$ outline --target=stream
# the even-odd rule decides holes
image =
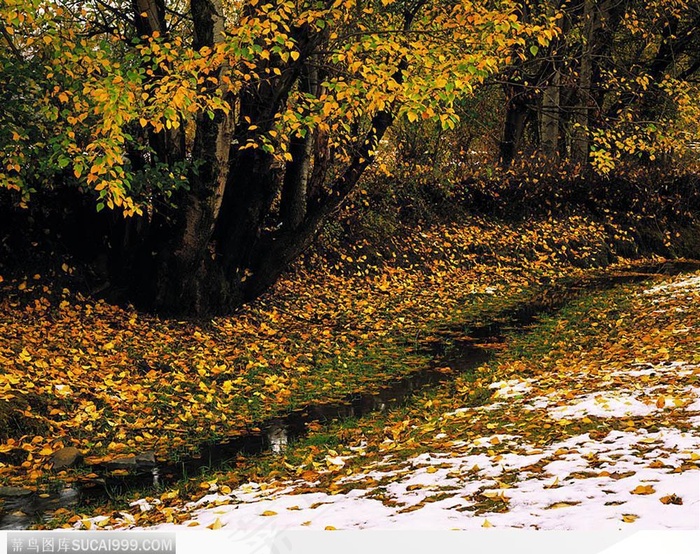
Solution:
[[[117,478],[98,466],[91,468],[99,477],[86,482],[73,483],[55,491],[41,494],[16,487],[0,487],[0,530],[26,529],[39,522],[49,520],[58,508],[77,508],[135,487],[159,489],[188,475],[197,475],[202,468],[215,468],[234,461],[239,455],[250,456],[268,452],[282,452],[287,444],[305,435],[310,423],[322,424],[348,418],[360,418],[406,403],[414,393],[475,369],[489,360],[507,332],[524,331],[540,316],[554,312],[585,292],[608,289],[618,284],[647,280],[662,275],[671,275],[700,269],[700,262],[669,262],[623,271],[566,284],[557,284],[533,301],[501,314],[488,324],[470,328],[466,335],[462,330],[444,329],[444,339],[427,345],[434,359],[429,367],[388,383],[375,393],[363,392],[350,395],[337,402],[312,404],[260,423],[254,432],[218,443],[202,445],[197,455],[172,463],[157,464]]]

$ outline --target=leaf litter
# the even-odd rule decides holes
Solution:
[[[433,358],[423,347],[442,325],[479,321],[530,298],[562,278],[592,273],[573,265],[591,265],[609,250],[608,226],[576,215],[562,220],[541,220],[512,224],[473,218],[460,224],[422,230],[387,246],[381,264],[365,254],[373,249],[366,243],[351,244],[334,264],[332,254],[312,253],[265,296],[234,315],[205,322],[167,320],[86,297],[67,288],[56,287],[47,274],[2,280],[0,289],[0,483],[37,488],[54,479],[51,454],[67,446],[78,448],[89,463],[102,463],[138,452],[153,452],[157,460],[171,462],[197,453],[201,443],[215,443],[246,434],[261,422],[314,402],[333,402],[359,392],[375,392],[389,382],[425,368]],[[70,470],[58,476],[64,482],[76,477]],[[627,241],[631,234],[617,230]]]
[[[510,345],[493,362],[478,369],[483,378],[457,378],[452,388],[441,391],[415,408],[388,414],[381,421],[359,423],[354,429],[338,431],[344,443],[332,449],[306,444],[268,461],[274,469],[257,473],[250,481],[206,494],[195,500],[171,502],[163,497],[138,500],[129,511],[113,516],[105,528],[129,528],[154,524],[158,529],[209,528],[260,530],[300,529],[543,529],[576,530],[631,529],[700,529],[700,393],[699,380],[700,275],[669,278],[658,286],[631,285],[585,299],[543,322],[530,336],[512,337]],[[482,406],[460,406],[475,385],[492,389],[491,398]],[[104,521],[101,517],[72,522],[76,529]]]

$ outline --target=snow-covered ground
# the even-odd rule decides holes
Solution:
[[[214,484],[210,495],[180,508],[188,515],[179,523],[164,523],[156,527],[161,530],[212,529],[259,532],[292,529],[353,529],[436,530],[489,528],[565,530],[700,529],[700,388],[689,386],[665,387],[664,377],[680,380],[700,373],[696,359],[673,359],[664,364],[648,363],[641,359],[611,373],[610,388],[574,389],[574,393],[538,388],[537,379],[510,379],[492,384],[494,406],[517,405],[525,412],[558,425],[585,418],[614,419],[644,417],[650,425],[618,429],[594,438],[586,432],[538,446],[514,430],[512,434],[492,434],[466,440],[453,437],[446,448],[401,460],[389,458],[338,478],[334,490],[321,489],[302,479],[281,483],[251,482],[224,492]],[[700,275],[649,288],[638,296],[653,303],[652,311],[678,310],[678,297],[695,303],[700,295]],[[465,408],[445,412],[443,419],[468,418],[474,413],[496,414],[482,408]],[[157,509],[156,500],[141,500],[133,506],[145,511]],[[343,468],[348,458],[328,456],[328,467]],[[678,333],[700,338],[699,328],[685,326]],[[133,528],[133,517],[125,513],[121,525]],[[377,483],[374,487],[358,486],[369,481]],[[653,374],[656,380],[643,381]]]

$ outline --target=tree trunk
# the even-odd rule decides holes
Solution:
[[[161,242],[163,237],[157,229],[153,230],[152,249],[158,252],[155,262],[155,276],[145,276],[155,286],[147,288],[153,296],[151,301],[155,308],[170,311],[177,306],[196,313],[204,309],[212,290],[221,289],[224,283],[214,278],[212,270],[214,258],[210,242],[220,210],[229,172],[229,159],[232,129],[232,118],[219,111],[213,119],[203,114],[197,118],[192,157],[199,162],[197,169],[190,172],[189,179],[189,190],[183,192],[177,200],[178,210],[172,221],[161,223],[162,230],[172,235],[163,247]],[[191,10],[194,26],[194,47],[213,46],[223,38],[223,21],[221,0],[191,0]],[[216,294],[227,296],[227,290],[218,290]]]
[[[528,107],[524,99],[522,91],[514,92],[515,87],[511,85],[506,85],[511,95],[506,107],[506,115],[504,125],[503,136],[499,146],[500,150],[500,162],[503,168],[507,168],[511,165],[519,148],[524,131],[527,118]]]
[[[558,145],[560,118],[560,72],[555,68],[549,83],[545,88],[542,98],[540,118],[540,143],[542,152],[549,160],[555,160],[558,156]]]
[[[307,131],[303,136],[298,134],[292,138],[289,151],[293,159],[286,164],[281,200],[280,211],[281,224],[287,229],[293,231],[300,226],[306,215],[307,200],[309,196],[308,187],[311,169],[314,141],[313,133]],[[307,66],[302,73],[300,88],[302,92],[316,96],[318,92],[318,73],[316,67]]]
[[[583,17],[583,35],[584,39],[579,64],[576,104],[573,109],[571,137],[571,162],[583,166],[587,164],[590,144],[589,133],[589,116],[593,67],[594,32],[597,25],[597,16],[595,10],[594,0],[584,0]]]

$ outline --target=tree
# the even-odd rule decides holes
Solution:
[[[623,163],[653,161],[672,152],[683,152],[697,138],[698,100],[697,74],[700,69],[700,22],[697,2],[669,0],[642,2],[635,0],[594,2],[589,0],[553,2],[522,2],[520,9],[527,19],[540,12],[558,18],[559,30],[556,39],[533,47],[533,55],[497,76],[504,85],[506,101],[501,148],[502,166],[509,167],[528,138],[530,151],[538,151],[547,160],[557,159],[585,170],[594,169],[600,173],[608,173]]]
[[[528,36],[547,41],[555,33],[547,22],[524,25],[508,1],[372,0],[241,0],[5,0],[0,11],[3,25],[2,72],[7,82],[2,110],[0,186],[14,191],[16,201],[23,205],[43,191],[52,191],[59,197],[76,190],[99,211],[111,260],[112,280],[127,286],[133,299],[148,307],[166,312],[205,314],[230,310],[263,292],[309,244],[317,232],[354,188],[394,118],[433,120],[448,129],[456,122],[453,104],[505,63],[526,52]]]

